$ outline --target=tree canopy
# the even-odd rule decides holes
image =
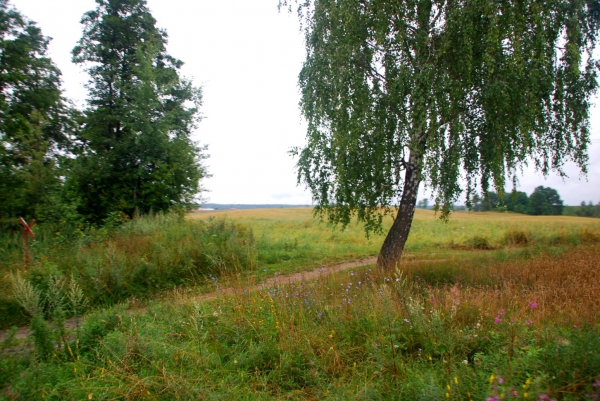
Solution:
[[[85,113],[85,124],[83,130],[84,150],[75,168],[74,183],[81,198],[80,211],[92,220],[102,219],[109,213],[119,211],[132,215],[136,210],[140,213],[165,210],[175,205],[188,205],[199,191],[199,180],[207,175],[201,161],[206,157],[202,148],[189,138],[200,117],[198,111],[201,101],[201,91],[189,81],[180,77],[182,62],[166,53],[167,34],[158,28],[144,0],[96,0],[97,8],[86,13],[83,18],[84,32],[78,46],[73,49],[73,61],[85,65],[91,78],[89,84],[89,106]]]
[[[396,213],[395,221],[384,243],[378,262],[379,267],[392,268],[399,260],[410,230],[418,189],[422,181],[435,195],[435,208],[446,218],[455,200],[465,194],[468,206],[480,187],[485,194],[492,184],[501,195],[507,179],[516,180],[519,169],[530,162],[545,175],[553,171],[562,175],[564,162],[572,161],[586,173],[590,97],[597,89],[598,62],[594,57],[600,14],[600,3],[596,0],[468,0],[307,0],[298,3],[298,10],[305,33],[306,58],[298,80],[302,95],[301,110],[308,123],[307,145],[294,151],[298,158],[298,179],[311,190],[319,214],[328,216],[330,222],[346,224],[354,214],[364,223],[367,231],[381,229],[382,216]],[[281,0],[280,6],[292,6],[291,1]]]
[[[562,215],[563,207],[563,202],[555,189],[549,187],[537,186],[529,198],[527,213],[531,215]]]
[[[13,219],[20,217],[51,220],[57,218],[52,209],[60,208],[62,187],[60,170],[68,153],[74,128],[72,111],[61,96],[60,81],[60,72],[47,55],[48,39],[35,24],[9,5],[8,0],[0,0],[0,220]]]

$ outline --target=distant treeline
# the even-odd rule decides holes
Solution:
[[[477,195],[474,196],[470,205],[462,206],[455,206],[454,210],[465,210],[469,209],[473,211],[508,211],[518,213],[533,215],[562,215],[600,218],[600,201],[595,206],[591,201],[586,204],[583,200],[580,206],[565,206],[557,191],[549,187],[539,186],[528,196],[525,192],[519,191],[514,191],[504,194],[503,198],[493,191],[489,191],[481,196]],[[422,199],[417,204],[417,208],[432,208],[428,199]]]
[[[586,204],[583,200],[579,206],[565,206],[563,210],[563,215],[569,216],[590,217],[600,218],[600,201],[595,206],[591,201]]]

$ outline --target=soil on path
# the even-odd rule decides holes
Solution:
[[[266,279],[263,283],[255,285],[238,287],[229,287],[210,292],[197,295],[191,298],[197,301],[204,302],[216,299],[221,296],[232,295],[244,291],[256,291],[266,287],[270,287],[311,280],[345,270],[376,264],[377,258],[373,257],[351,262],[320,268],[310,271],[276,276]],[[15,339],[23,339],[28,337],[31,333],[30,327],[19,327],[16,332]],[[65,327],[69,330],[74,329],[78,323],[81,323],[82,319],[68,319]],[[402,263],[417,263],[439,261],[441,260],[407,260]],[[3,341],[10,331],[0,331],[0,341]],[[138,312],[144,312],[144,308],[134,309]]]

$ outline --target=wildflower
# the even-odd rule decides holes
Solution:
[[[529,308],[531,309],[535,309],[539,306],[538,305],[535,301],[530,301],[528,305]]]
[[[450,391],[451,391],[451,386],[449,385],[447,385],[447,390]]]
[[[498,377],[498,382],[499,384],[503,384],[504,383],[504,379],[502,377]]]
[[[498,315],[494,320],[495,324],[499,324],[502,320],[502,317],[501,319]]]
[[[454,380],[455,384],[458,384],[458,378],[456,377],[454,377]]]
[[[506,312],[502,309],[501,309],[499,310],[498,311],[498,315],[504,315],[505,313]]]
[[[527,325],[530,326],[533,324],[533,321],[530,319],[529,318],[526,322]]]
[[[450,398],[450,394],[446,392],[445,394],[446,398]]]
[[[493,383],[494,379],[495,381],[495,376],[492,374],[489,379],[489,382],[492,383]]]
[[[462,361],[463,364],[468,365],[468,360],[466,359]]]

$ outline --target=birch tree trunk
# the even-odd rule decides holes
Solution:
[[[400,260],[410,231],[414,215],[420,181],[420,162],[421,157],[416,157],[411,153],[406,169],[403,190],[398,212],[380,251],[377,262],[377,267],[386,271],[392,271],[396,267]]]

